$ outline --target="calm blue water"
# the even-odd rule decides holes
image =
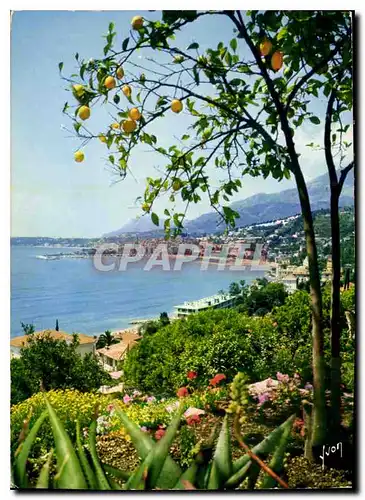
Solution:
[[[248,283],[257,277],[262,277],[265,272],[251,271],[217,271],[215,266],[211,266],[207,271],[200,271],[200,263],[183,264],[181,272],[170,272],[155,268],[148,272],[139,267],[130,267],[124,272],[99,272],[93,267],[91,259],[39,260],[35,255],[52,254],[60,252],[70,252],[71,249],[11,246],[11,337],[23,334],[20,322],[33,323],[37,329],[55,328],[56,317],[58,319],[60,329],[70,333],[79,332],[91,335],[101,333],[107,329],[114,330],[128,327],[131,319],[157,317],[161,311],[173,312],[173,307],[187,300],[194,300],[217,293],[221,289],[227,289],[231,282],[243,279]]]

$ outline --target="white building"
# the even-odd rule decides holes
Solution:
[[[200,299],[195,301],[187,301],[180,305],[175,306],[177,317],[180,318],[185,317],[191,314],[199,312],[210,309],[216,309],[229,308],[233,306],[236,298],[228,294],[218,294],[213,296],[205,298]]]

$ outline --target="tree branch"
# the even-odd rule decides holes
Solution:
[[[324,145],[326,162],[330,180],[331,191],[336,191],[338,187],[338,182],[337,175],[332,153],[331,140],[331,130],[333,111],[334,102],[336,97],[336,88],[334,87],[331,92],[328,102],[326,112],[325,122],[324,139]]]
[[[339,194],[339,196],[342,191],[343,185],[348,174],[354,166],[354,161],[353,161],[343,169],[341,170],[340,177],[338,184],[338,188]]]

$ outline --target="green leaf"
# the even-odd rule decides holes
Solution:
[[[128,37],[125,39],[124,40],[122,44],[122,50],[125,51],[127,49],[129,41],[129,37]]]
[[[74,124],[73,125],[75,130],[78,135],[79,133],[79,129],[81,128],[82,124],[79,122],[74,122]]]
[[[112,32],[114,30],[114,26],[115,26],[113,22],[110,22],[109,25],[108,29],[109,27],[109,32]]]
[[[93,471],[86,456],[81,440],[80,429],[80,424],[78,419],[76,422],[76,443],[78,455],[82,466],[82,468],[89,485],[89,488],[95,490],[97,489],[97,482]]]
[[[190,137],[190,135],[184,134],[181,138],[181,140],[188,140]]]
[[[20,488],[27,488],[28,484],[27,477],[26,465],[29,454],[34,441],[41,426],[46,417],[48,412],[44,411],[37,420],[34,424],[30,430],[28,435],[24,442],[22,443],[20,452],[16,459],[15,463],[16,485]]]
[[[310,117],[310,121],[314,124],[319,125],[321,123],[319,118],[315,116],[311,116],[313,117]]]
[[[54,438],[57,460],[57,474],[54,479],[57,479],[57,487],[64,489],[87,489],[87,483],[84,477],[80,463],[73,447],[71,441],[58,417],[46,397],[45,398],[46,404],[48,411]]]
[[[105,475],[97,454],[96,447],[96,431],[97,423],[94,419],[89,428],[89,445],[90,453],[95,471],[96,477],[98,484],[98,488],[101,490],[110,490],[111,488]]]
[[[151,213],[151,219],[154,225],[159,226],[159,218],[157,214],[155,213]]]
[[[107,464],[102,463],[102,466],[104,470],[107,474],[111,475],[118,479],[125,481],[129,479],[132,473],[117,469]]]
[[[198,465],[195,460],[192,465],[183,473],[173,488],[173,490],[185,490],[184,483],[183,485],[182,481],[189,481],[190,483],[194,485],[196,478],[198,470]]]
[[[36,485],[36,489],[48,489],[49,487],[49,478],[50,466],[53,454],[53,449],[51,449],[51,450],[48,457],[46,462],[43,466],[39,475]]]
[[[283,468],[283,463],[285,455],[285,451],[287,447],[290,434],[291,430],[291,426],[287,426],[284,430],[281,437],[280,441],[277,447],[269,464],[269,468],[279,475]],[[270,475],[266,474],[261,484],[260,489],[273,488],[276,484],[277,481]]]
[[[115,94],[113,98],[114,103],[118,105],[120,101],[120,96],[117,94]]]
[[[79,54],[77,53],[76,52],[75,57],[75,58],[77,62],[79,58]]]
[[[287,28],[285,27],[281,29],[278,34],[276,38],[277,40],[278,41],[279,41],[287,35]]]
[[[61,72],[63,68],[64,63],[62,62],[61,61],[58,65],[59,69],[59,72]]]
[[[234,52],[236,51],[237,47],[237,39],[235,38],[230,41],[230,46]]]
[[[254,454],[259,455],[265,455],[271,453],[274,449],[278,443],[285,429],[288,427],[291,429],[293,422],[295,418],[294,414],[285,421],[285,422],[275,429],[262,441],[258,444],[251,450]],[[235,473],[247,465],[247,463],[252,459],[246,454],[241,457],[233,462],[233,473]]]
[[[250,470],[252,463],[251,461],[248,461],[245,466],[244,466],[240,469],[227,480],[224,486],[228,489],[234,489],[238,487],[243,481],[247,476]]]
[[[151,449],[147,456],[144,460],[130,477],[127,482],[124,486],[123,490],[144,490],[146,485],[146,479],[148,476],[150,471],[150,467],[153,462],[154,458],[154,449]]]
[[[157,485],[157,481],[164,464],[168,456],[169,452],[177,431],[180,424],[182,414],[184,409],[184,405],[180,402],[180,406],[174,418],[170,424],[165,434],[157,444],[154,449],[154,454],[153,461],[148,479],[149,488],[153,489]]]
[[[227,414],[224,419],[220,434],[218,440],[213,458],[213,461],[207,489],[213,490],[220,489],[228,479],[232,473],[231,443],[231,441]]]
[[[199,44],[196,42],[194,42],[188,46],[186,50],[194,49],[198,49],[199,48]]]
[[[155,444],[151,437],[141,431],[139,427],[124,414],[116,404],[115,406],[116,413],[122,422],[125,429],[131,438],[134,445],[141,459],[145,459]],[[171,488],[176,482],[176,477],[179,477],[181,473],[181,469],[172,458],[168,456],[165,463],[159,478],[158,487],[161,480],[161,482]]]

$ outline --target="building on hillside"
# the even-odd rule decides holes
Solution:
[[[288,275],[282,278],[281,281],[284,285],[288,293],[294,293],[297,289],[298,281],[297,277],[292,274],[290,275]]]
[[[121,341],[117,343],[97,350],[96,354],[100,362],[105,370],[108,371],[114,372],[119,370],[122,362],[129,351],[136,343],[141,337],[136,333],[130,332],[124,333],[126,334],[121,333],[120,335]]]
[[[20,352],[21,348],[26,347],[30,336],[37,338],[46,337],[48,336],[53,339],[58,340],[65,340],[69,345],[73,340],[73,335],[62,331],[50,330],[42,330],[29,335],[20,336],[13,338],[10,342],[11,354],[14,358],[20,356]],[[77,333],[79,344],[76,351],[83,355],[90,353],[95,353],[96,337],[87,336],[88,335]]]
[[[218,294],[213,296],[204,298],[194,301],[187,301],[180,305],[175,306],[177,318],[182,318],[198,312],[210,309],[216,309],[229,308],[233,306],[235,301],[235,297],[228,294]]]

